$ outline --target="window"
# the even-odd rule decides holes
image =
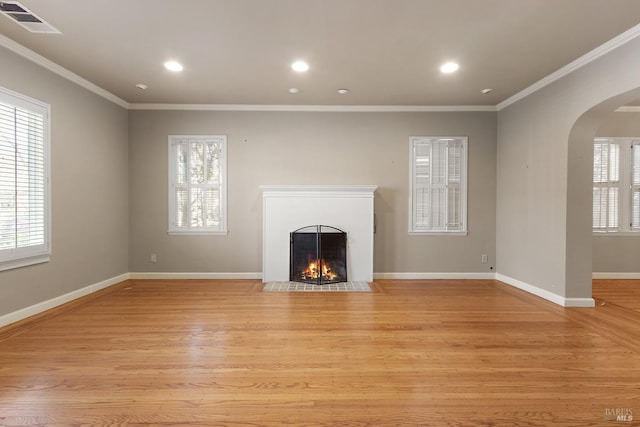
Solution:
[[[169,136],[169,234],[223,234],[227,233],[226,222],[226,136]]]
[[[640,232],[640,139],[626,138],[595,138],[594,143],[593,186],[593,232],[627,233],[632,232]]]
[[[411,137],[410,142],[411,155],[410,198],[410,210],[409,233],[435,233],[458,234],[467,235],[466,214],[467,184],[467,137]]]
[[[49,261],[50,253],[49,168],[49,106],[38,101],[0,87],[0,271]]]

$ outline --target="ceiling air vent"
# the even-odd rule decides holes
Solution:
[[[0,12],[11,19],[15,21],[29,31],[35,33],[48,33],[59,34],[60,32],[55,28],[30,11],[23,5],[16,1],[0,1]]]

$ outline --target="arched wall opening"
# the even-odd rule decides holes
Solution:
[[[496,231],[496,275],[497,279],[564,306],[592,307],[592,192],[593,137],[604,118],[620,106],[640,97],[640,26],[624,38],[617,47],[546,86],[500,109],[498,113]]]
[[[593,233],[593,244],[592,267],[594,279],[640,279],[640,237],[638,233],[632,234],[628,233],[626,227],[628,222],[633,222],[633,211],[634,201],[632,193],[627,193],[626,188],[622,189],[620,211],[626,221],[621,224],[623,228],[620,233]],[[597,131],[596,138],[614,138],[624,142],[633,141],[640,141],[640,110],[638,100],[634,100],[632,109],[625,107],[621,111],[617,110],[606,117],[604,121]],[[631,178],[630,174],[634,172],[629,166],[630,158],[623,155],[625,163],[621,164],[621,178]],[[633,155],[633,151],[627,153]],[[635,151],[639,151],[637,146]]]
[[[593,270],[592,196],[593,168],[593,141],[600,126],[607,117],[618,108],[640,97],[640,87],[610,98],[594,106],[580,116],[570,131],[568,145],[567,196],[566,259],[566,296],[570,298],[583,296],[591,293],[591,285]]]

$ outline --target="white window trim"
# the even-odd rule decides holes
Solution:
[[[168,160],[169,166],[168,181],[168,229],[167,233],[170,235],[228,235],[227,222],[227,139],[226,135],[168,135]],[[220,227],[213,228],[199,227],[200,228],[179,229],[174,226],[175,222],[176,204],[172,201],[175,196],[175,186],[176,172],[173,152],[172,147],[173,141],[182,139],[203,140],[220,139],[223,147],[220,158],[220,170],[221,216],[221,223]]]
[[[640,232],[638,231],[607,231],[593,230],[593,235],[595,236],[606,237],[625,237],[623,236],[629,237],[631,236],[636,237],[640,236]]]
[[[593,146],[595,143],[607,141],[620,144],[620,160],[621,164],[619,165],[621,197],[620,213],[619,222],[622,226],[618,229],[594,229],[592,223],[592,233],[594,236],[607,237],[621,237],[640,236],[640,230],[633,230],[630,225],[631,224],[632,204],[631,198],[633,194],[631,190],[633,166],[630,152],[630,147],[635,144],[637,147],[640,142],[640,137],[597,137],[593,139],[592,150],[593,156]],[[592,175],[594,166],[592,159]]]
[[[44,146],[44,243],[38,246],[0,251],[0,271],[8,270],[48,262],[50,258],[52,248],[51,239],[51,176],[50,147],[51,109],[49,104],[40,101],[22,94],[0,86],[0,100],[8,104],[43,115],[45,119],[43,132]]]
[[[468,137],[458,136],[411,136],[409,142],[409,168],[410,172],[409,181],[409,205],[408,234],[419,236],[467,236],[469,232],[468,229],[467,206],[468,176]],[[415,143],[425,140],[436,140],[438,139],[449,139],[453,140],[457,139],[462,140],[463,144],[464,154],[462,158],[463,163],[462,168],[464,172],[461,184],[461,219],[463,222],[463,230],[417,230],[414,223],[414,190],[415,168],[415,153],[414,149]]]

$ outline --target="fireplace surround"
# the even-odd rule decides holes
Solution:
[[[290,248],[290,232],[314,224],[329,224],[347,233],[348,238],[346,247],[347,281],[373,282],[374,221],[374,192],[378,186],[372,185],[260,185],[263,196],[263,254],[263,282],[285,282],[289,280],[290,270],[289,260]]]

